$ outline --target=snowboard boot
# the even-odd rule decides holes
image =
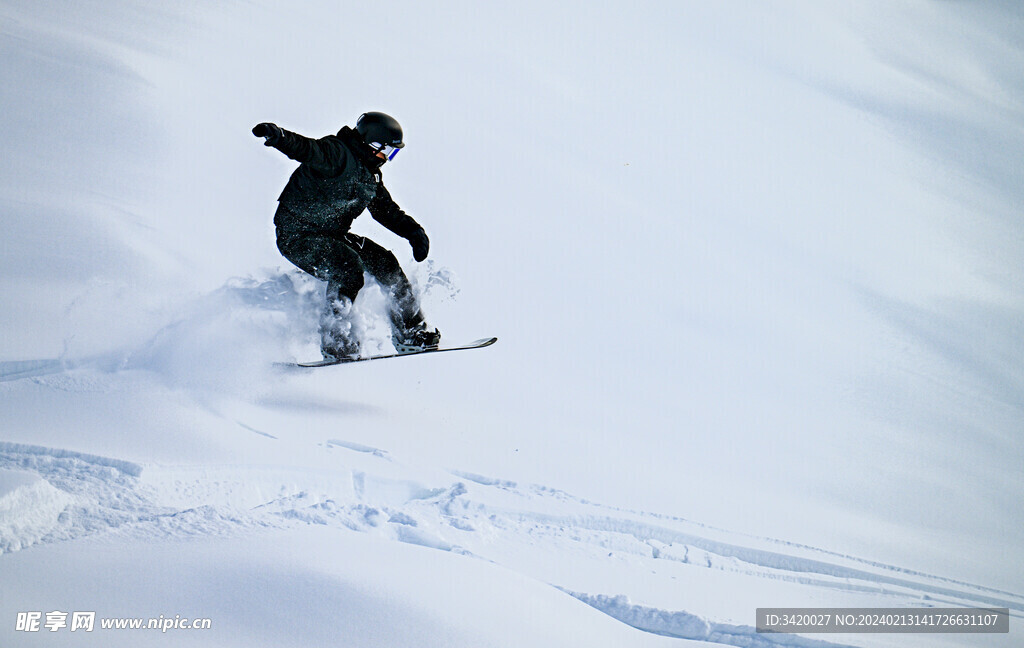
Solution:
[[[330,300],[325,306],[320,319],[321,352],[325,360],[333,361],[357,358],[360,354],[360,344],[351,320],[351,302],[345,298]]]
[[[427,331],[424,327],[410,332],[406,332],[403,336],[393,335],[393,343],[397,353],[402,354],[417,352],[426,350],[437,349],[440,341],[441,335],[439,330]]]
[[[329,334],[321,337],[321,353],[325,361],[335,361],[358,358],[360,354],[360,344],[356,341],[339,337],[334,337]]]
[[[357,359],[360,355],[359,350],[346,350],[334,348],[322,348],[321,353],[325,362],[336,362]]]

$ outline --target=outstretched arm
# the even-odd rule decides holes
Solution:
[[[375,220],[394,233],[408,240],[412,246],[414,259],[418,262],[423,261],[427,257],[429,250],[429,240],[423,228],[397,205],[383,185],[379,183],[376,195],[369,204],[368,209]]]
[[[265,146],[274,147],[290,158],[299,162],[310,166],[324,173],[329,174],[344,166],[346,159],[345,153],[340,142],[335,143],[328,138],[315,140],[284,129],[272,123],[260,123],[252,129],[254,135],[265,139]]]

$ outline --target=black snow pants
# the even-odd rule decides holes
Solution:
[[[326,301],[320,324],[321,344],[323,350],[334,355],[346,355],[358,353],[359,342],[355,337],[347,314],[364,284],[364,272],[372,276],[380,285],[388,298],[389,314],[393,337],[397,340],[408,339],[415,331],[425,328],[425,321],[410,283],[394,254],[368,238],[349,233],[338,235],[315,232],[283,232],[279,229],[277,240],[278,248],[287,259],[304,271],[327,282]]]

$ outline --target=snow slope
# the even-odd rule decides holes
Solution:
[[[169,645],[704,645],[1009,646],[1018,638],[1004,635],[755,635],[754,608],[774,606],[1000,606],[1024,616],[1024,437],[1022,249],[1022,15],[1013,3],[755,3],[427,5],[405,2],[371,5],[235,3],[150,5],[118,0],[104,3],[0,3],[0,100],[8,125],[0,175],[0,552],[0,645]],[[355,228],[396,250],[423,295],[427,314],[450,340],[500,337],[490,349],[306,372],[282,371],[274,361],[316,357],[316,312],[322,286],[288,267],[273,248],[273,202],[293,165],[248,133],[266,119],[312,136],[327,133],[375,108],[401,119],[409,146],[384,171],[392,194],[431,233],[431,259],[415,265],[404,242],[361,218]],[[108,617],[202,616],[214,622],[210,631],[17,632],[16,613],[91,610]],[[371,285],[359,299],[360,324],[371,347],[386,345],[381,292]]]
[[[659,635],[735,645],[826,645],[788,636],[758,638],[751,626],[751,610],[769,600],[781,606],[999,606],[1024,611],[1024,597],[787,542],[737,534],[676,517],[612,508],[550,488],[407,463],[389,451],[302,430],[299,421],[310,417],[278,402],[256,410],[214,413],[193,422],[193,433],[233,437],[239,455],[214,462],[205,448],[196,447],[191,462],[147,465],[37,446],[3,443],[0,462],[7,487],[3,519],[26,520],[55,509],[47,528],[5,529],[6,543],[37,548],[4,556],[5,581],[20,585],[6,592],[5,605],[28,609],[90,610],[116,617],[178,616],[212,618],[216,626],[208,635],[188,634],[201,646],[272,640],[277,645],[307,645],[343,636],[348,645],[401,645],[411,637],[438,637],[438,645],[557,645],[585,640],[588,645],[655,645],[655,638],[616,629],[572,603],[582,602],[627,625]],[[37,379],[32,388],[43,401],[54,388],[79,393],[81,376]],[[110,639],[110,632],[88,638],[100,645],[139,645],[138,633]],[[165,391],[145,374],[130,377],[135,389],[153,394]],[[0,629],[15,645],[34,645],[8,628]],[[866,635],[850,645],[894,645]],[[31,472],[49,484],[44,495],[35,494],[39,481],[24,477]],[[263,420],[263,429],[250,428],[243,420]],[[88,376],[86,389],[96,388],[96,374]],[[147,641],[179,641],[154,634]],[[901,636],[899,645],[917,645]],[[45,635],[31,638],[47,645]]]

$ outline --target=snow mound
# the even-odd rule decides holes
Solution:
[[[0,553],[7,553],[19,550],[34,544],[56,528],[61,522],[62,514],[72,501],[71,497],[55,488],[35,473],[19,470],[0,469]]]

